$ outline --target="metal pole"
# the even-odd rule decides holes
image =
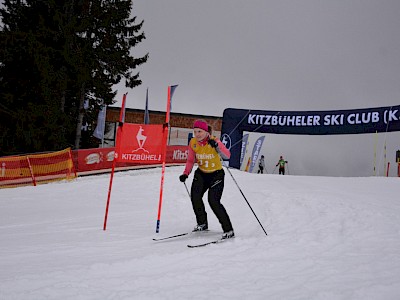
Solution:
[[[265,234],[266,236],[267,234],[267,233],[257,216],[254,211],[244,194],[236,181],[229,169],[229,167],[226,167],[226,168],[231,176],[233,180],[238,188],[243,197],[251,210]]]
[[[183,182],[187,191],[187,192],[189,196],[190,199],[191,197],[190,193],[186,184],[186,182]]]

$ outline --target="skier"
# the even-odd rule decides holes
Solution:
[[[234,238],[234,231],[229,216],[221,203],[221,199],[224,187],[224,181],[225,173],[222,166],[221,159],[230,159],[230,152],[220,140],[210,135],[207,123],[203,120],[198,120],[194,122],[194,137],[190,140],[188,148],[188,155],[186,165],[183,174],[179,176],[180,182],[185,182],[192,170],[194,163],[197,162],[198,166],[195,172],[191,188],[191,199],[193,210],[195,214],[197,223],[193,231],[203,231],[208,229],[208,224],[207,215],[203,200],[203,196],[208,189],[208,201],[211,208],[221,225],[224,232],[221,239]]]
[[[259,173],[263,174],[263,171],[265,167],[264,156],[265,155],[261,155],[261,158],[260,158],[258,166],[259,166],[259,170],[257,171],[258,175]]]
[[[280,158],[277,164],[275,165],[278,166],[279,164],[279,174],[281,175],[285,175],[285,164],[289,162],[285,160],[284,161],[283,156],[280,156]]]

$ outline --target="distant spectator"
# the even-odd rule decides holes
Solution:
[[[277,164],[275,165],[278,166],[279,164],[279,174],[281,175],[285,175],[285,164],[286,164],[289,162],[285,160],[284,161],[283,156],[280,156],[280,158]]]
[[[263,174],[263,171],[265,167],[264,156],[265,155],[261,155],[261,158],[260,158],[258,166],[259,168],[257,173],[260,174],[260,173]]]

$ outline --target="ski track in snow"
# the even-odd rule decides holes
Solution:
[[[232,220],[237,238],[218,244],[189,250],[186,246],[212,240],[221,236],[220,226],[206,203],[211,232],[198,236],[188,236],[156,242],[151,239],[190,231],[195,224],[188,193],[178,179],[184,167],[167,167],[165,178],[160,233],[155,233],[160,187],[160,168],[115,173],[106,232],[102,230],[110,175],[82,177],[72,182],[63,182],[37,186],[0,190],[0,299],[276,299],[400,299],[400,182],[398,178],[345,178],[260,175],[230,170],[267,232],[267,237],[227,171],[223,202]],[[192,175],[186,183],[190,189]]]

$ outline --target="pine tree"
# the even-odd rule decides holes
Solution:
[[[80,145],[82,120],[85,114],[90,119],[94,119],[102,103],[109,104],[114,103],[115,92],[111,92],[113,85],[124,79],[127,87],[132,88],[141,84],[139,73],[131,74],[136,68],[147,61],[148,54],[138,58],[133,57],[131,50],[145,38],[142,28],[143,22],[136,23],[136,17],[130,18],[132,6],[130,1],[92,0],[69,0],[65,1],[47,0],[5,0],[4,7],[0,12],[4,24],[0,32],[0,131],[1,155],[12,153],[57,150],[64,147],[74,145],[78,149]],[[90,99],[90,107],[86,112],[83,108],[85,99]]]

